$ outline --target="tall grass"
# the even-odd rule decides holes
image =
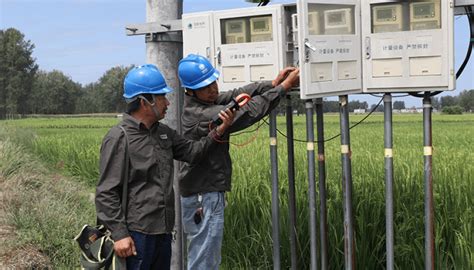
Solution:
[[[110,127],[118,123],[119,119],[109,118],[41,118],[39,119],[25,119],[13,121],[5,121],[4,126],[11,130],[19,130],[13,138],[15,142],[23,145],[53,167],[62,171],[68,175],[77,177],[90,187],[95,187],[98,177],[98,164],[100,145],[102,138]]]
[[[433,115],[433,137],[434,151],[433,174],[434,181],[436,269],[474,269],[473,208],[474,180],[473,154],[474,115],[451,116],[447,115]],[[227,196],[229,204],[226,211],[222,269],[267,269],[272,267],[271,210],[271,186],[267,127],[263,125],[255,141],[243,148],[231,147],[233,162],[233,189]],[[358,269],[385,269],[385,192],[383,142],[383,115],[375,115],[351,131],[353,191],[353,208],[355,217],[356,263]],[[422,115],[394,115],[394,143],[395,263],[397,269],[419,269],[424,267],[423,174]],[[100,141],[110,126],[115,124],[116,120],[81,119],[73,124],[68,121],[38,120],[3,122],[9,127],[32,127],[35,133],[20,140],[45,161],[74,175],[78,175],[90,187],[95,185],[97,177],[97,163]],[[329,255],[330,269],[344,269],[343,238],[343,212],[340,152],[340,138],[325,143],[326,153]],[[310,259],[307,164],[305,143],[295,142],[295,163],[297,202],[298,269],[308,269]],[[279,135],[278,141],[281,255],[282,268],[290,267],[289,241],[287,156],[286,139]],[[339,133],[339,117],[335,115],[325,115],[325,134],[327,138]],[[297,117],[294,124],[295,138],[306,139],[304,117]],[[246,141],[254,134],[244,134],[231,139],[239,144]],[[280,118],[277,127],[286,134],[284,119]],[[358,121],[362,116],[351,116],[351,123]],[[319,201],[316,207],[319,214]]]
[[[49,257],[54,269],[69,269],[79,266],[78,259],[80,255],[77,245],[73,240],[80,227],[86,223],[93,224],[95,217],[93,204],[89,200],[89,189],[80,184],[53,173],[44,167],[37,158],[27,153],[24,147],[16,145],[3,137],[0,141],[0,183],[2,187],[7,218],[11,224],[15,226],[15,243],[1,243],[10,247],[21,247],[25,245],[33,245]]]

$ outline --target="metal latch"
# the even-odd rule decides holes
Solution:
[[[370,59],[371,57],[371,42],[370,37],[366,37],[365,42],[365,51],[366,59]]]
[[[220,47],[218,47],[216,53],[215,57],[213,58],[217,59],[217,64],[220,65],[221,65],[221,51]]]
[[[316,51],[316,48],[307,40],[309,39],[305,39],[304,46],[305,44],[305,61],[306,63],[309,62],[310,58],[310,50],[309,52],[308,48],[314,52]]]

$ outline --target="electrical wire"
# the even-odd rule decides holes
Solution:
[[[374,108],[362,119],[361,120],[350,127],[349,130],[357,126],[363,122],[379,107],[383,100],[383,96]],[[341,135],[341,133],[338,134],[333,136],[328,139],[327,139],[322,142],[328,142],[334,139],[335,139]],[[276,127],[276,131],[281,135],[286,138],[288,138],[287,135],[282,132],[277,128]],[[308,142],[307,140],[295,139],[292,140],[296,142],[306,143]],[[263,120],[266,124],[270,126],[270,125],[265,118]],[[320,141],[315,140],[313,143],[319,143]]]
[[[255,132],[256,131],[264,124],[265,124],[266,119],[268,119],[268,117],[267,117],[263,119],[262,118],[263,122],[259,121],[256,128],[252,130],[247,131],[243,131],[236,133],[231,133],[230,136],[237,136],[242,134],[251,133]]]
[[[474,16],[472,12],[472,10],[470,6],[466,6],[465,9],[469,24],[470,32],[470,39],[468,49],[464,60],[460,67],[456,73],[456,80],[460,77],[464,70],[471,56],[472,50],[474,46]],[[410,93],[411,96],[422,98],[426,96],[422,93]],[[443,92],[444,91],[435,91],[428,96],[432,97],[435,96]]]

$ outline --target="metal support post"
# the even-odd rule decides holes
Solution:
[[[433,190],[432,167],[432,109],[430,93],[425,91],[425,96],[423,100],[423,120],[424,154],[424,199],[425,237],[425,270],[434,270],[435,255],[434,244],[434,211]]]
[[[314,131],[313,104],[312,100],[306,100],[306,121],[307,143],[307,151],[308,173],[308,194],[310,218],[310,237],[311,265],[310,269],[317,270],[317,226],[316,217],[315,178],[315,164],[314,141]]]
[[[157,65],[167,82],[168,86],[176,90],[166,96],[170,101],[171,105],[163,122],[171,127],[181,133],[181,116],[184,97],[184,93],[180,89],[179,81],[177,75],[178,62],[182,57],[182,38],[175,38],[176,33],[165,33],[151,33],[146,35],[146,62]],[[174,1],[160,0],[150,0],[146,2],[146,22],[149,23],[160,21],[181,19],[183,11],[183,0]],[[175,202],[176,215],[175,216],[175,228],[177,241],[173,241],[172,254],[172,260],[171,264],[173,269],[183,269],[184,262],[183,251],[184,241],[181,218],[181,208],[179,186],[177,176],[178,163],[175,162],[174,180]]]
[[[353,222],[352,199],[352,185],[351,162],[350,136],[349,127],[349,119],[348,98],[347,94],[339,97],[340,107],[340,119],[341,141],[341,151],[342,171],[343,189],[344,211],[344,245],[345,265],[345,269],[350,270],[355,269],[355,242]]]
[[[392,128],[392,98],[391,94],[384,94],[384,145],[385,151],[384,155],[385,159],[385,172],[386,190],[385,194],[386,220],[386,270],[394,270],[394,247],[393,214],[393,153],[392,149],[393,145]]]
[[[321,270],[328,270],[328,245],[327,222],[327,210],[326,187],[325,157],[324,136],[324,129],[323,106],[323,102],[322,98],[318,98],[315,103],[317,123],[318,156],[318,173],[320,208],[320,222],[321,264]]]
[[[293,130],[293,110],[291,102],[291,96],[286,94],[286,99],[287,103],[286,108],[287,142],[288,160],[288,174],[289,196],[289,212],[290,228],[289,232],[290,242],[291,264],[291,269],[294,270],[298,269],[297,264],[297,246],[296,223],[296,208],[295,181],[294,158],[294,153]]]
[[[277,270],[281,269],[280,260],[280,238],[279,231],[280,233],[279,218],[279,203],[278,172],[277,140],[277,133],[276,129],[277,127],[276,110],[273,110],[270,114],[270,125],[269,129],[270,135],[270,152],[271,168],[272,190],[272,199],[271,203],[272,219],[272,229],[273,251],[273,269]]]

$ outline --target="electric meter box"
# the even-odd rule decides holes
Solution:
[[[453,0],[386,1],[382,0],[362,0],[361,12],[363,17],[362,24],[363,70],[364,71],[363,82],[364,92],[370,93],[391,92],[410,92],[451,90],[455,89],[453,18],[453,10],[454,4]]]
[[[360,7],[359,0],[299,0],[297,4],[298,40],[299,47],[298,52],[300,71],[300,98],[306,99],[340,95],[362,93],[361,50]]]
[[[220,91],[227,91],[254,82],[273,80],[284,67],[293,65],[293,50],[288,47],[292,42],[292,37],[290,31],[292,13],[296,12],[296,4],[272,5],[268,6],[184,14],[182,18],[183,32],[183,52],[185,56],[191,53],[198,54],[206,57],[221,74],[218,82]]]

